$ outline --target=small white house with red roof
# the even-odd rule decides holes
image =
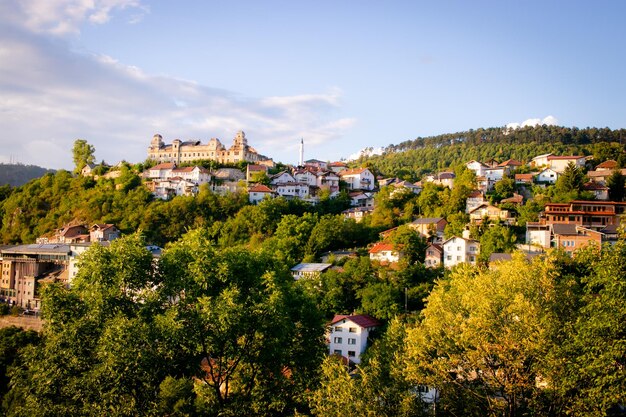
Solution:
[[[347,184],[349,190],[373,190],[375,187],[375,177],[369,169],[365,168],[357,168],[353,169],[348,169],[344,170],[339,173],[340,178]]]
[[[148,170],[148,178],[153,179],[164,179],[168,178],[172,176],[172,170],[176,168],[176,164],[172,162],[166,162],[168,163],[163,163],[156,165],[152,167]]]
[[[363,313],[358,315],[335,315],[329,326],[329,353],[339,355],[346,358],[355,364],[359,364],[361,355],[365,352],[368,344],[368,338],[372,331],[381,326],[381,322],[370,316]]]
[[[370,259],[384,263],[391,263],[398,262],[402,257],[402,253],[396,250],[393,244],[388,243],[384,242],[379,242],[374,245],[369,251]]]
[[[249,198],[250,203],[256,204],[266,198],[274,198],[275,192],[265,185],[261,184],[256,184],[248,188],[248,192]]]

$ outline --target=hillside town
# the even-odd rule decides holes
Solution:
[[[470,173],[470,187],[466,191],[464,213],[468,222],[461,225],[461,234],[450,233],[446,217],[413,216],[404,224],[425,243],[419,256],[426,268],[453,268],[460,264],[487,265],[512,259],[512,251],[524,252],[528,258],[539,256],[553,247],[573,256],[582,247],[616,242],[626,202],[610,200],[607,179],[618,168],[615,160],[600,161],[590,170],[588,158],[583,156],[543,154],[525,162],[509,159],[505,161],[467,161],[463,170]],[[244,131],[239,131],[228,149],[215,137],[205,146],[199,141],[175,141],[170,145],[164,144],[161,135],[155,135],[148,149],[148,161],[155,162],[141,173],[141,182],[156,199],[167,201],[180,196],[194,197],[204,187],[217,194],[246,193],[249,204],[256,205],[271,199],[298,200],[315,206],[322,199],[334,199],[347,195],[349,207],[341,211],[344,217],[359,223],[375,212],[380,191],[385,189],[389,199],[409,196],[418,197],[425,187],[454,190],[457,174],[451,170],[429,173],[416,183],[375,174],[369,168],[355,166],[344,161],[327,162],[316,159],[304,160],[304,140],[300,142],[299,165],[281,165],[279,170],[271,159],[259,154],[248,144]],[[82,224],[77,220],[38,238],[34,243],[1,248],[2,274],[0,293],[1,300],[30,314],[38,314],[41,308],[40,287],[49,282],[59,282],[70,288],[80,266],[80,256],[93,244],[108,245],[122,234],[115,224]],[[508,228],[518,228],[517,210],[532,199],[532,191],[556,184],[562,175],[571,175],[572,170],[584,170],[587,180],[581,189],[593,199],[545,204],[536,221],[525,221],[525,234],[504,252],[491,251],[487,257],[481,257],[481,231],[492,225]],[[337,313],[329,324],[328,352],[342,356],[349,363],[356,364],[368,345],[368,332],[381,325],[378,319],[367,315],[344,315]],[[386,238],[395,232],[396,228],[380,231],[380,240],[364,247],[370,260],[384,268],[394,269],[406,255],[406,245],[394,243]],[[320,275],[337,268],[332,262],[302,262],[290,269],[295,280],[319,279]],[[330,253],[334,258],[357,257],[358,246]],[[95,165],[89,162],[79,170],[81,176],[98,178]],[[117,179],[121,172],[113,166],[100,178]],[[492,195],[506,182],[509,194],[495,200]],[[203,161],[219,164],[220,168],[210,169],[194,164]],[[155,246],[148,246],[157,263],[162,249]],[[244,169],[225,166],[243,162]]]

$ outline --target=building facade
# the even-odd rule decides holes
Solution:
[[[203,144],[199,141],[183,141],[176,139],[170,144],[165,144],[161,135],[155,134],[148,149],[148,158],[155,160],[161,163],[166,162],[172,162],[176,164],[199,160],[213,160],[219,163],[237,163],[243,161],[266,165],[273,166],[273,162],[271,159],[259,154],[254,148],[248,145],[247,139],[243,131],[238,131],[231,146],[227,149],[218,138],[211,138],[208,143]]]

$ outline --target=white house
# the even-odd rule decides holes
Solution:
[[[294,175],[293,175],[297,182],[305,184],[309,186],[317,186],[317,175],[309,169],[301,169],[294,171]]]
[[[461,263],[469,263],[473,265],[477,263],[478,256],[480,252],[480,245],[478,241],[466,238],[454,236],[455,237],[450,238],[443,243],[444,257],[444,265],[447,269]]]
[[[554,155],[552,153],[548,153],[546,154],[538,155],[531,160],[530,165],[536,167],[547,166],[549,165],[548,158],[549,157]]]
[[[585,156],[559,156],[551,155],[547,157],[549,166],[555,171],[559,173],[563,173],[568,164],[572,162],[577,166],[581,168],[585,166],[586,158]]]
[[[351,206],[356,207],[374,207],[374,199],[372,193],[369,193],[358,191],[354,192],[351,192],[349,195],[351,202]]]
[[[275,185],[283,183],[291,183],[296,182],[296,178],[286,171],[281,172],[271,176],[270,179],[270,184]]]
[[[171,177],[171,173],[173,169],[177,166],[172,161],[167,163],[162,163],[157,165],[153,167],[148,170],[148,178],[153,179],[165,179]]]
[[[340,179],[338,175],[332,171],[319,171],[316,176],[316,183],[317,187],[322,188],[327,188],[332,192],[339,191],[339,183]]]
[[[550,168],[547,168],[538,173],[536,177],[536,182],[540,183],[544,183],[555,184],[558,178],[559,174],[554,170]]]
[[[474,160],[472,160],[466,164],[467,169],[468,169],[475,172],[476,176],[477,177],[481,177],[485,175],[485,171],[488,167],[487,165],[481,162]]]
[[[543,248],[549,248],[551,244],[551,230],[550,225],[539,222],[527,222],[526,227],[526,244],[528,245],[539,246]]]
[[[354,169],[350,169],[344,170],[339,173],[340,178],[347,183],[349,190],[373,190],[375,187],[375,178],[369,169],[365,168],[358,168]]]
[[[275,196],[275,192],[268,187],[262,184],[257,184],[248,188],[249,201],[254,204],[258,203],[266,198],[271,198]]]
[[[335,315],[329,326],[329,353],[343,356],[356,364],[360,363],[361,356],[366,350],[368,343],[368,338],[371,332],[382,324],[378,320],[368,315],[361,314],[359,315]]]
[[[383,242],[379,242],[374,245],[369,251],[369,255],[371,260],[375,260],[381,262],[392,263],[397,262],[401,259],[402,255],[400,252],[395,249],[393,244]]]
[[[193,182],[197,185],[211,182],[211,176],[208,170],[202,167],[196,166],[191,167],[175,168],[171,170],[169,175],[164,178],[179,177],[187,181]]]
[[[469,195],[466,200],[466,213],[470,212],[476,208],[488,202],[485,198],[483,192],[477,190],[473,190]]]
[[[310,193],[310,189],[309,185],[303,183],[295,182],[290,182],[286,183],[280,183],[273,186],[273,188],[279,196],[287,198],[298,198],[303,199],[308,197]]]

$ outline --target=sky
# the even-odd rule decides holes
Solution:
[[[216,136],[228,147],[239,129],[245,131],[250,146],[279,162],[298,163],[300,138],[305,142],[305,159],[336,160],[353,157],[363,148],[375,149],[415,138],[480,128],[543,123],[566,126],[624,128],[626,113],[626,24],[626,1],[418,1],[318,0],[314,1],[234,0],[1,0],[0,9],[0,162],[17,162],[57,169],[73,169],[71,146],[79,137],[94,145],[96,160],[114,164],[122,160],[137,162],[145,161],[151,137],[158,132],[168,144],[174,139],[207,141]]]

